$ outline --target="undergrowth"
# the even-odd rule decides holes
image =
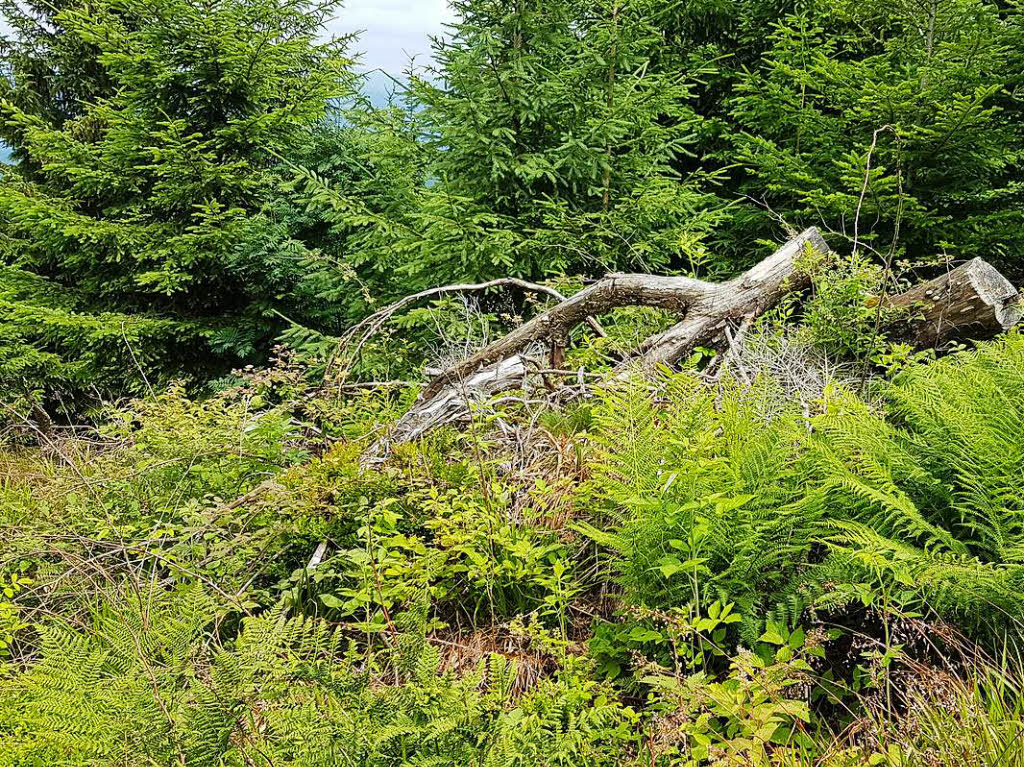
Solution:
[[[358,456],[414,395],[403,390],[336,392],[316,387],[287,359],[269,370],[244,372],[218,393],[198,400],[176,387],[105,413],[98,428],[60,427],[42,433],[27,419],[9,423],[0,459],[0,765],[603,765],[1014,765],[1021,761],[1020,627],[1024,612],[1024,336],[1010,336],[932,361],[909,361],[862,392],[839,376],[811,396],[764,372],[748,381],[726,375],[712,386],[693,369],[612,386],[553,405],[513,397],[477,412],[464,429],[437,432],[375,469],[360,471]]]

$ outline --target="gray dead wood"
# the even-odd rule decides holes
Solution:
[[[810,278],[797,267],[808,248],[827,255],[828,248],[817,229],[812,227],[783,245],[772,255],[741,276],[724,283],[710,283],[688,277],[641,274],[611,274],[541,314],[436,376],[388,435],[378,441],[361,457],[363,467],[385,460],[394,445],[413,441],[439,426],[466,417],[473,402],[522,385],[528,370],[520,354],[533,343],[559,343],[575,327],[589,318],[622,306],[644,306],[664,309],[683,317],[681,322],[643,344],[631,362],[645,368],[674,363],[697,345],[718,345],[729,322],[757,316],[773,306],[787,293],[807,288]]]
[[[644,342],[616,371],[616,378],[677,363],[698,346],[723,348],[728,342],[727,328],[746,325],[778,304],[788,294],[808,289],[812,277],[799,267],[808,249],[828,258],[831,252],[814,226],[784,244],[777,251],[739,277],[722,283],[710,283],[686,277],[637,274],[611,274],[544,312],[462,361],[437,374],[388,434],[374,444],[361,458],[364,468],[387,459],[393,446],[416,440],[441,425],[466,418],[473,405],[504,391],[522,387],[530,371],[522,354],[531,344],[561,344],[575,326],[588,319],[624,305],[663,308],[682,317],[676,325]],[[896,330],[897,336],[917,347],[934,347],[959,338],[983,339],[1007,330],[1021,319],[1019,294],[1005,278],[987,262],[977,259],[886,301],[886,305],[906,313]]]
[[[896,325],[896,337],[917,348],[934,348],[953,340],[985,340],[1006,331],[1021,321],[1020,295],[1013,285],[989,263],[980,258],[976,258],[940,277],[916,286],[904,293],[885,302],[888,307],[906,312],[906,317]]]
[[[474,403],[486,402],[496,394],[523,386],[528,372],[526,361],[521,356],[516,355],[481,370],[427,398],[421,397],[399,420],[387,435],[376,442],[360,456],[360,466],[364,468],[385,461],[394,446],[414,441],[441,425],[463,419],[469,414]]]

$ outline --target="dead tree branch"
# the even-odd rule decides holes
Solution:
[[[391,433],[373,445],[362,457],[364,467],[385,459],[394,445],[415,440],[438,426],[465,417],[474,403],[523,384],[529,371],[522,354],[529,345],[567,337],[570,331],[587,318],[624,306],[644,306],[664,309],[684,317],[680,323],[642,344],[636,356],[622,365],[618,374],[625,375],[635,366],[650,370],[660,364],[672,364],[698,345],[718,345],[729,322],[758,317],[791,291],[805,289],[811,278],[797,267],[807,248],[827,255],[828,247],[814,227],[795,237],[747,273],[719,285],[687,277],[640,274],[612,274],[577,293],[436,376],[410,410],[396,424]]]
[[[520,353],[531,343],[563,337],[584,319],[624,306],[640,306],[664,309],[685,317],[683,321],[642,345],[638,359],[644,367],[652,367],[660,363],[672,364],[696,345],[715,339],[721,334],[727,322],[750,314],[756,316],[777,303],[781,296],[809,285],[809,276],[800,273],[796,265],[806,246],[826,255],[828,249],[816,228],[811,228],[790,241],[771,256],[740,277],[721,284],[709,283],[688,277],[641,274],[611,274],[541,314],[438,375],[423,392],[423,399],[429,399],[448,385],[462,380],[481,368]]]
[[[459,293],[478,292],[499,287],[517,287],[524,291],[546,295],[560,302],[566,301],[566,297],[560,292],[552,287],[515,278],[500,278],[480,283],[468,283],[454,284],[428,289],[406,296],[368,316],[346,332],[342,339],[335,357],[348,345],[355,344],[349,357],[356,358],[369,339],[376,335],[393,316],[407,307],[428,299]],[[600,336],[605,337],[606,333],[597,321],[592,317],[587,317],[588,325]],[[328,374],[333,368],[334,360],[328,366]]]
[[[727,348],[730,328],[744,328],[780,302],[788,294],[808,289],[812,277],[801,267],[802,257],[808,250],[827,257],[830,251],[817,229],[812,227],[789,241],[770,256],[736,279],[716,284],[685,277],[638,274],[611,274],[540,314],[464,360],[439,373],[387,436],[377,442],[362,456],[363,467],[385,459],[394,445],[416,440],[438,426],[464,418],[474,405],[506,390],[522,387],[532,371],[524,355],[530,345],[556,343],[584,320],[622,306],[660,307],[682,316],[679,323],[642,343],[633,356],[618,366],[616,377],[655,370],[662,365],[673,365],[700,346]],[[957,338],[985,339],[1008,329],[1020,320],[1019,294],[997,270],[979,258],[899,296],[881,299],[886,306],[906,313],[895,335],[918,347],[933,347]]]

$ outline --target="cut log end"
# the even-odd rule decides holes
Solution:
[[[630,274],[610,275],[558,304],[468,358],[438,374],[386,437],[374,444],[363,456],[360,463],[365,468],[384,462],[395,445],[414,441],[439,426],[467,418],[475,403],[524,385],[529,370],[522,355],[529,344],[551,344],[553,367],[560,368],[569,331],[581,322],[619,306],[632,305],[664,308],[684,315],[674,327],[647,340],[615,373],[620,377],[677,362],[696,347],[720,345],[729,327],[749,323],[779,303],[787,294],[807,289],[812,278],[798,266],[807,247],[826,257],[831,253],[817,229],[812,227],[783,245],[772,255],[736,279],[716,285],[684,277]],[[895,297],[885,299],[883,304],[905,317],[895,329],[896,337],[918,348],[934,348],[952,340],[990,338],[1018,324],[1022,316],[1019,292],[992,266],[979,258]]]
[[[966,340],[983,340],[1007,331],[1021,321],[1022,313],[1019,293],[1013,285],[989,263],[978,257],[947,274],[917,286],[906,292],[887,301],[887,305],[894,309],[907,312],[907,317],[897,325],[895,336],[918,348],[935,348],[951,341]]]

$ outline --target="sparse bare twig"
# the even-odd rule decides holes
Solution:
[[[560,302],[566,301],[566,297],[560,292],[552,287],[516,278],[506,277],[479,283],[460,283],[424,290],[405,297],[372,314],[347,331],[333,357],[328,363],[325,373],[325,379],[329,376],[339,355],[344,351],[346,346],[354,342],[355,346],[349,357],[355,359],[369,340],[380,331],[387,322],[397,313],[406,307],[427,299],[458,293],[478,292],[500,287],[517,287],[525,291],[544,294]],[[606,333],[599,323],[592,317],[588,317],[587,321],[592,330],[601,337],[607,337]]]

